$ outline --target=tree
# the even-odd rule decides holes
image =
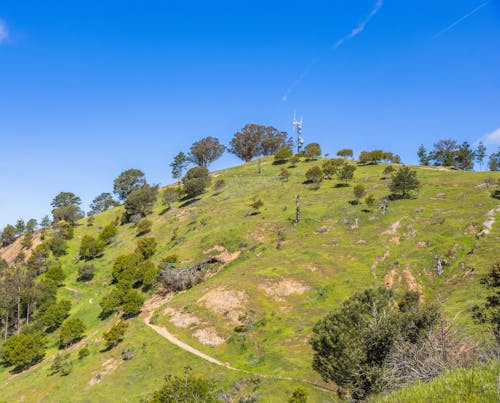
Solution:
[[[153,256],[156,251],[157,245],[155,238],[151,237],[146,237],[139,239],[137,242],[137,247],[135,251],[135,253],[136,253],[142,256],[144,260],[148,259],[149,257]]]
[[[113,239],[117,234],[118,231],[116,226],[114,222],[109,223],[111,224],[106,225],[100,233],[98,237],[98,241],[100,241],[105,245],[106,245],[110,244]]]
[[[204,193],[206,186],[206,182],[202,179],[197,178],[193,178],[184,182],[184,187],[183,189],[184,193],[188,199],[191,199]]]
[[[50,238],[48,242],[48,245],[54,256],[59,257],[66,255],[67,253],[68,246],[66,241],[62,238],[57,236],[57,237]]]
[[[489,272],[481,278],[480,282],[488,291],[485,302],[480,305],[473,306],[473,317],[479,322],[488,324],[492,329],[498,344],[500,344],[500,261],[496,261],[490,268]]]
[[[33,218],[29,220],[28,221],[26,224],[26,233],[32,233],[36,230],[37,224],[38,226],[36,219],[33,219]]]
[[[376,200],[373,194],[369,194],[365,199],[365,203],[367,206],[367,207],[371,209],[375,203]]]
[[[45,310],[40,310],[35,317],[38,324],[47,332],[51,332],[55,330],[60,327],[63,322],[69,315],[71,307],[71,301],[67,300],[62,300],[58,302],[50,304]]]
[[[198,166],[198,167],[191,168],[186,174],[182,180],[185,185],[186,180],[187,181],[193,179],[200,179],[204,181],[206,187],[210,184],[210,178],[209,173],[207,168],[205,167]]]
[[[315,165],[307,170],[305,174],[307,180],[313,183],[318,184],[322,181],[323,177],[323,173],[321,169],[322,168],[317,165]]]
[[[432,306],[419,307],[418,298],[405,298],[397,305],[392,291],[381,287],[377,289],[369,289],[355,294],[345,301],[340,308],[330,313],[314,325],[311,343],[314,352],[313,369],[319,373],[325,381],[333,380],[340,387],[347,389],[355,400],[364,399],[370,392],[379,390],[383,374],[383,368],[396,341],[400,340],[415,344],[424,339],[424,335],[439,319],[439,314],[436,308]]]
[[[18,219],[15,226],[16,230],[16,235],[19,236],[24,234],[26,229],[26,225],[23,219]]]
[[[136,284],[140,279],[137,273],[137,268],[143,260],[143,256],[137,253],[131,253],[133,254],[121,255],[116,258],[112,268],[112,275],[113,279],[124,287],[130,287]],[[121,303],[120,299],[119,306]]]
[[[81,205],[81,199],[71,192],[60,192],[59,194],[55,196],[50,205],[54,208],[64,207],[71,206],[75,206],[77,207]]]
[[[151,213],[157,198],[158,187],[145,184],[145,185],[132,191],[127,197],[124,204],[127,219],[129,219],[136,214],[139,217],[143,217]]]
[[[394,154],[392,158],[392,163],[399,164],[401,163],[401,157],[399,155],[395,154]]]
[[[117,202],[115,201],[110,193],[105,192],[100,194],[101,195],[96,196],[90,205],[90,211],[88,212],[88,216],[92,216],[99,213],[103,212],[117,205]]]
[[[163,202],[167,205],[169,209],[171,209],[173,203],[179,200],[179,191],[180,190],[169,187],[164,190],[161,195],[162,197]]]
[[[99,304],[101,308],[101,312],[99,316],[103,320],[114,312],[118,310],[122,303],[123,297],[125,290],[121,287],[115,287],[101,300]]]
[[[145,178],[145,174],[139,169],[129,169],[122,172],[114,181],[113,191],[118,197],[120,201],[125,201],[131,192],[137,189],[144,187],[147,183]]]
[[[78,206],[73,205],[63,206],[52,209],[53,219],[54,222],[63,221],[73,224],[78,220],[82,218],[84,215],[82,211]]]
[[[490,171],[494,172],[500,170],[500,151],[496,153],[493,153],[489,156],[488,165]]]
[[[393,160],[394,156],[395,155],[391,152],[384,151],[382,155],[382,158],[386,163]]]
[[[143,235],[147,233],[151,230],[152,225],[152,221],[146,218],[142,218],[137,225],[137,234],[138,236]]]
[[[63,270],[60,261],[57,261],[52,264],[49,267],[46,273],[45,274],[45,278],[49,280],[54,282],[57,286],[59,286],[63,285],[63,283],[66,277],[66,275]]]
[[[307,403],[307,394],[305,390],[301,388],[296,388],[293,393],[288,399],[288,403]]]
[[[62,376],[66,376],[70,374],[72,370],[72,364],[69,353],[64,353],[66,354],[57,354],[53,361],[52,366],[51,364],[50,370],[52,375],[58,373]]]
[[[362,184],[358,184],[354,186],[353,189],[354,196],[356,200],[356,204],[359,204],[359,200],[364,197],[365,193],[365,188]]]
[[[173,162],[170,164],[172,176],[175,179],[179,180],[181,179],[185,170],[189,164],[189,160],[187,155],[183,152],[179,152],[174,158]]]
[[[391,181],[389,185],[391,192],[397,193],[401,193],[401,197],[404,198],[407,196],[409,191],[415,190],[420,187],[420,183],[416,176],[417,172],[410,170],[410,168],[406,166],[403,166],[396,171],[392,176]]]
[[[60,348],[63,348],[81,339],[86,329],[86,327],[82,320],[78,318],[71,318],[64,321],[60,328],[59,343]]]
[[[274,160],[277,164],[286,162],[289,158],[291,158],[293,154],[290,148],[286,147],[281,147],[278,151],[274,156]]]
[[[348,157],[353,157],[353,151],[354,150],[345,148],[346,149],[342,149],[337,152],[336,155],[344,158],[344,159]]]
[[[25,334],[23,333],[9,337],[3,346],[2,351],[2,357],[5,363],[16,367],[22,369],[26,368],[40,361],[45,354],[46,342],[41,332],[34,331],[34,332]]]
[[[67,240],[72,239],[74,235],[74,229],[70,224],[69,222],[62,220],[60,220],[55,223],[53,227],[56,237]]]
[[[339,180],[344,181],[347,186],[348,181],[353,179],[356,168],[355,166],[348,163],[344,163],[337,171],[337,176]]]
[[[128,323],[121,320],[114,325],[113,325],[109,331],[104,333],[103,335],[105,342],[105,348],[110,349],[114,347],[120,343],[123,339],[127,329],[128,329]]]
[[[459,147],[456,154],[455,159],[455,165],[457,169],[464,170],[470,170],[473,168],[474,152],[471,148],[469,142],[463,142]]]
[[[283,132],[271,126],[267,126],[269,127],[265,127],[263,137],[261,143],[261,154],[265,156],[275,155],[282,147],[286,147],[291,149],[293,146],[293,140],[289,137],[287,132]]]
[[[429,154],[428,154],[426,149],[423,144],[421,144],[418,149],[417,152],[417,157],[418,155],[420,165],[427,166],[429,165],[430,159]]]
[[[89,235],[84,235],[81,241],[80,248],[79,252],[80,258],[87,260],[93,259],[101,255],[103,251],[105,246],[104,242]]]
[[[308,159],[314,159],[320,156],[321,156],[321,148],[319,144],[317,143],[311,143],[306,145],[304,150],[305,156]]]
[[[220,144],[218,139],[213,137],[206,137],[199,140],[192,144],[190,148],[190,152],[188,157],[190,161],[201,167],[206,167],[222,155],[226,148],[224,145]]]
[[[331,179],[337,172],[339,168],[340,167],[345,163],[344,159],[338,158],[332,158],[323,162],[322,167],[323,173],[325,178],[327,179]]]
[[[266,130],[265,126],[254,124],[246,124],[240,132],[235,133],[229,144],[230,146],[228,151],[244,161],[248,162],[262,153],[262,141]]]
[[[443,139],[434,144],[434,148],[430,155],[430,159],[433,160],[435,165],[455,167],[455,158],[458,150],[458,146],[456,141],[451,139]]]
[[[45,215],[41,220],[40,225],[42,229],[46,229],[50,228],[50,227],[52,223],[49,216],[47,215]]]
[[[123,313],[124,317],[129,317],[137,315],[139,313],[144,302],[143,296],[138,292],[132,289],[129,289],[124,293],[122,301],[122,305]]]
[[[94,276],[95,269],[93,264],[83,264],[78,267],[78,281],[91,281]]]
[[[208,403],[215,403],[220,401],[218,397],[219,389],[214,381],[208,380],[202,377],[196,377],[190,373],[191,369],[187,367],[183,377],[174,375],[168,375],[165,379],[165,384],[157,391],[155,391],[149,403],[175,403],[179,402],[190,403],[197,403],[201,402]]]
[[[478,144],[478,146],[475,152],[475,159],[478,164],[479,164],[480,168],[481,171],[482,169],[483,163],[486,156],[486,152],[487,150],[483,142],[481,140]]]
[[[9,224],[9,225],[5,226],[2,232],[0,237],[1,239],[1,244],[3,247],[7,246],[11,244],[15,241],[16,237],[17,230],[14,226]]]

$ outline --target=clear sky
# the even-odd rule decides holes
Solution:
[[[399,153],[404,163],[416,163],[416,148],[422,143],[430,147],[437,139],[450,137],[473,143],[486,138],[490,153],[500,144],[500,0],[441,0],[213,1],[1,0],[0,13],[0,227],[21,218],[39,218],[50,211],[50,201],[59,191],[71,191],[82,197],[85,210],[95,195],[112,189],[112,181],[123,169],[142,168],[151,183],[171,183],[169,163],[178,151],[187,151],[192,142],[205,136],[216,136],[226,145],[234,133],[247,123],[271,125],[291,133],[293,110],[304,117],[305,142],[319,141],[324,152],[334,153],[345,146],[358,151],[375,147]],[[228,153],[209,168],[216,169],[240,163]]]

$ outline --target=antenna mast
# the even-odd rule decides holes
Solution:
[[[302,135],[302,130],[303,118],[301,117],[300,121],[296,119],[296,114],[294,110],[294,114],[292,123],[295,128],[297,135],[297,153],[300,153],[302,147],[304,143],[304,141]]]

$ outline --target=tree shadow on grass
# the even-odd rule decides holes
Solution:
[[[196,203],[198,201],[202,199],[198,198],[191,198],[193,199],[188,199],[182,203],[179,207],[182,208],[189,206],[192,204]]]
[[[349,184],[345,183],[338,183],[334,185],[334,188],[342,188],[349,187]]]

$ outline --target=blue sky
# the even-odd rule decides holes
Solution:
[[[125,168],[142,168],[150,182],[165,184],[171,181],[169,164],[177,151],[187,151],[192,142],[204,136],[216,136],[226,145],[234,133],[247,123],[272,125],[291,132],[293,111],[304,117],[304,135],[306,142],[318,141],[325,152],[335,153],[339,148],[350,147],[357,152],[376,147],[400,153],[404,162],[416,163],[416,148],[422,143],[431,146],[437,139],[451,137],[461,141],[487,140],[490,152],[496,150],[500,142],[500,1],[453,0],[405,1],[390,0],[292,1],[186,1],[2,0],[0,7],[0,159],[1,184],[0,227],[21,218],[39,218],[50,211],[50,201],[59,191],[71,191],[82,197],[85,210],[95,195],[112,189],[112,180]],[[210,167],[216,169],[240,163],[228,153]]]

